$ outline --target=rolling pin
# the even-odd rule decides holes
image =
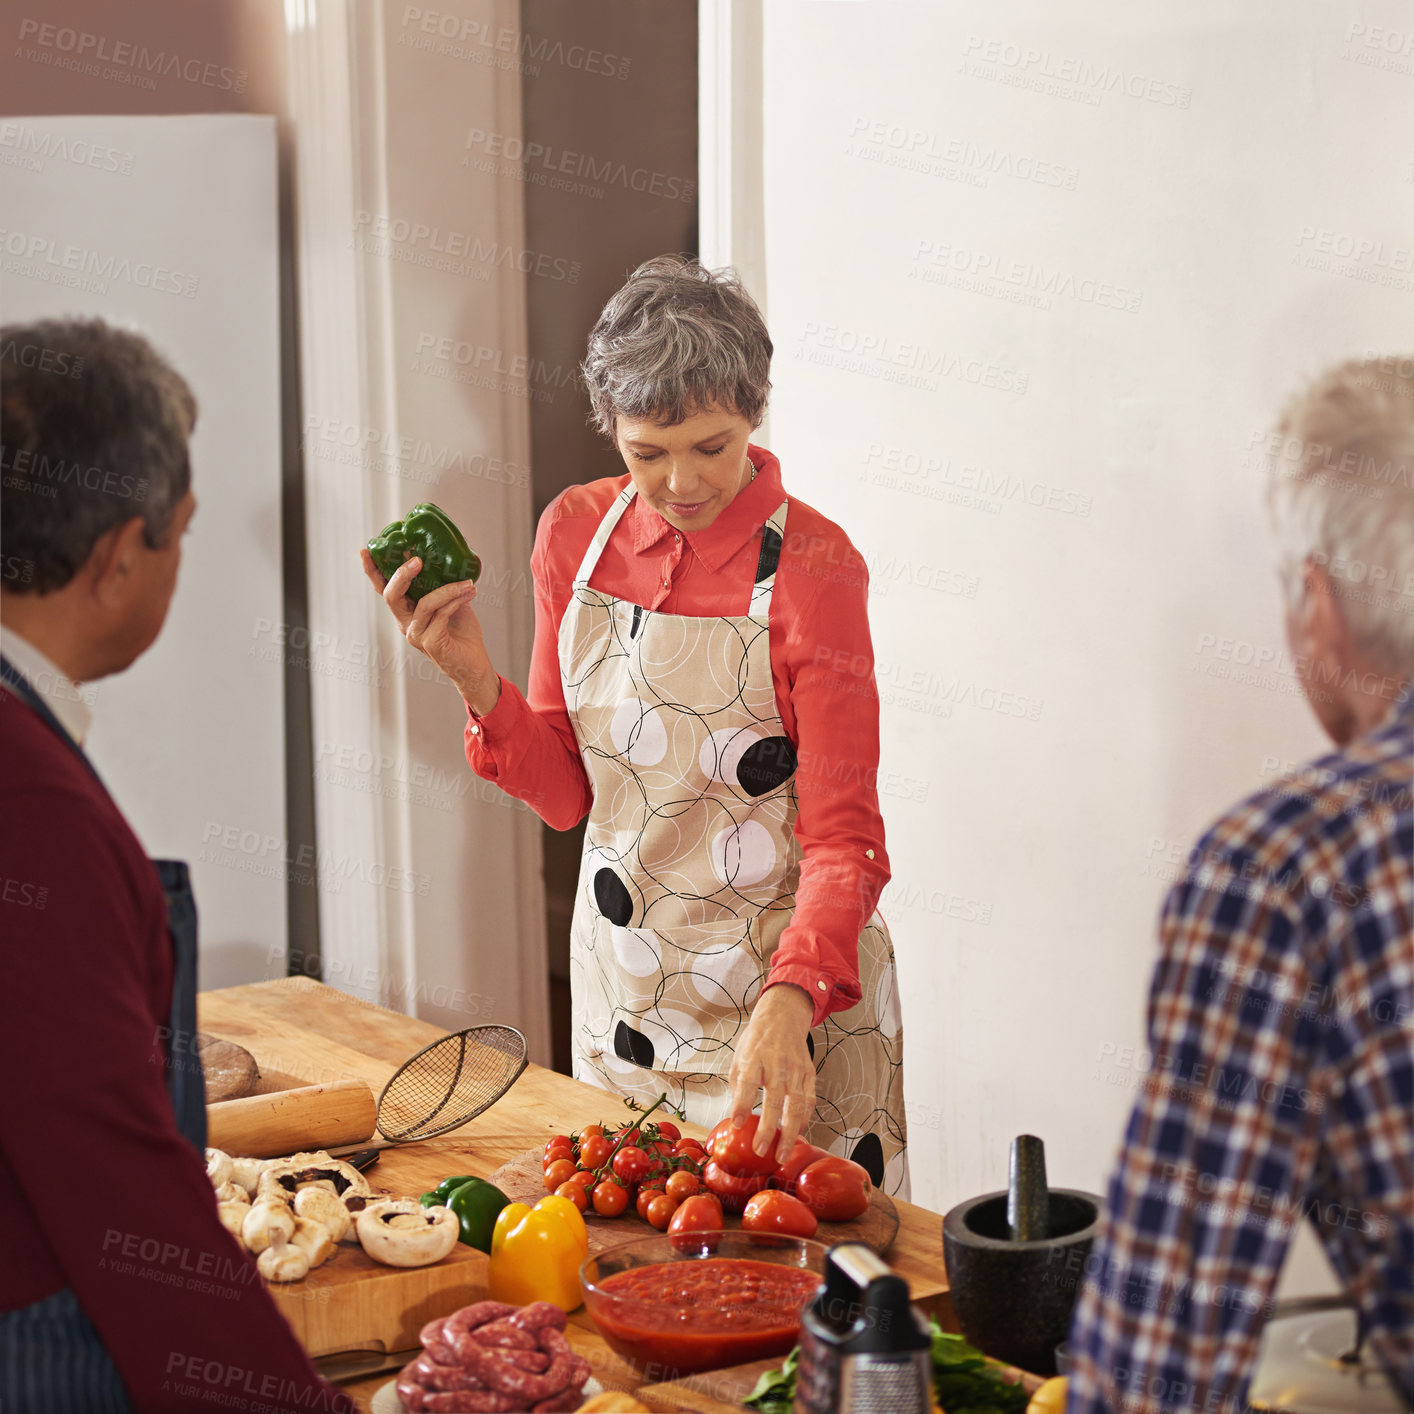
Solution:
[[[271,1158],[343,1144],[356,1144],[371,1137],[376,1127],[376,1103],[369,1085],[358,1081],[343,1081],[244,1097],[207,1105],[208,1146],[241,1157]]]

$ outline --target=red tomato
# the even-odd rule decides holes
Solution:
[[[674,1246],[681,1250],[701,1249],[704,1245],[700,1238],[686,1236],[723,1230],[725,1226],[722,1205],[718,1199],[708,1194],[700,1194],[686,1198],[679,1206],[669,1222],[668,1230],[674,1239]]]
[[[618,1216],[624,1212],[628,1203],[628,1191],[623,1185],[605,1179],[595,1186],[592,1193],[592,1201],[595,1212],[601,1216],[610,1218]]]
[[[548,1150],[550,1145],[561,1144],[572,1145],[573,1141],[571,1137],[567,1135],[554,1135],[547,1141],[546,1146]]]
[[[714,1161],[709,1161],[704,1171],[703,1182],[706,1189],[720,1199],[725,1210],[730,1213],[741,1213],[749,1198],[766,1187],[768,1178],[764,1175],[737,1175],[729,1173]]]
[[[674,1155],[680,1155],[692,1149],[705,1154],[705,1145],[703,1141],[694,1137],[683,1137],[676,1140],[671,1148]]]
[[[773,1233],[804,1238],[814,1237],[818,1227],[818,1221],[814,1212],[797,1198],[779,1190],[766,1190],[752,1196],[747,1202],[742,1218],[743,1230],[761,1233]]]
[[[698,1193],[701,1185],[698,1177],[686,1171],[679,1171],[670,1175],[665,1182],[665,1190],[668,1195],[681,1202],[690,1198]]]
[[[548,1168],[550,1164],[562,1159],[569,1159],[573,1160],[575,1156],[573,1146],[567,1141],[556,1140],[547,1146],[543,1160],[544,1167]]]
[[[809,1164],[823,1158],[830,1157],[827,1151],[807,1143],[802,1139],[797,1139],[786,1159],[771,1178],[771,1187],[782,1189],[788,1193],[794,1193],[796,1182],[801,1171]]]
[[[587,1138],[604,1135],[605,1131],[603,1126],[599,1124],[591,1124],[583,1127],[579,1132],[581,1141]]]
[[[872,1184],[868,1174],[860,1165],[836,1156],[828,1156],[806,1166],[796,1181],[796,1196],[819,1218],[826,1221],[845,1221],[859,1216],[869,1207]]]
[[[613,1148],[612,1143],[602,1135],[595,1135],[581,1140],[580,1163],[588,1169],[598,1169],[608,1160]]]
[[[679,1205],[676,1201],[664,1193],[655,1195],[648,1205],[646,1214],[647,1220],[657,1231],[666,1231]]]
[[[576,1171],[574,1161],[568,1158],[558,1159],[547,1165],[544,1171],[544,1183],[547,1190],[553,1193],[563,1184],[569,1181]]]
[[[671,1143],[676,1142],[681,1136],[681,1131],[678,1126],[670,1121],[660,1120],[657,1124],[660,1134]]]
[[[638,1216],[646,1220],[648,1207],[652,1200],[664,1193],[664,1189],[659,1185],[641,1185],[637,1192],[635,1205]]]
[[[619,1150],[614,1156],[612,1166],[614,1173],[621,1179],[629,1183],[639,1182],[648,1175],[650,1168],[650,1157],[642,1148],[629,1144]]]
[[[615,1144],[622,1139],[626,1145],[635,1145],[639,1143],[640,1135],[637,1128],[625,1125],[614,1131],[610,1136]]]
[[[556,1195],[568,1199],[575,1204],[581,1213],[585,1212],[589,1205],[589,1200],[585,1185],[574,1182],[565,1182],[553,1191]]]
[[[740,1175],[769,1175],[778,1167],[773,1145],[771,1153],[765,1156],[755,1153],[752,1147],[759,1124],[759,1116],[753,1115],[738,1129],[730,1117],[716,1124],[709,1137],[708,1151],[712,1159],[729,1173]]]
[[[644,1151],[652,1155],[667,1157],[671,1155],[671,1144],[665,1140],[653,1140],[642,1145]]]
[[[592,1170],[576,1169],[575,1173],[566,1181],[578,1184],[590,1189],[599,1181],[597,1176]]]

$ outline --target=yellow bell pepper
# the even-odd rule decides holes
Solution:
[[[589,1254],[585,1221],[573,1201],[550,1194],[532,1208],[525,1203],[511,1203],[499,1213],[492,1235],[488,1287],[489,1299],[520,1305],[546,1300],[569,1313],[583,1304],[579,1267]]]

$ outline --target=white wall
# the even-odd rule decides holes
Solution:
[[[0,316],[7,322],[71,315],[95,315],[145,334],[188,380],[201,407],[191,451],[198,510],[185,542],[179,584],[164,631],[153,648],[127,672],[92,685],[91,757],[149,853],[189,861],[200,915],[200,986],[220,987],[258,978],[286,945],[283,683],[253,658],[252,626],[281,619],[280,386],[275,122],[269,117],[193,115],[181,117],[38,117],[0,120],[0,228],[4,229]]]
[[[1140,1042],[1164,867],[1220,809],[1322,744],[1287,672],[1269,667],[1254,684],[1223,677],[1225,658],[1281,648],[1280,612],[1250,446],[1299,379],[1341,356],[1411,346],[1414,26],[1394,41],[1374,27],[1399,23],[1397,7],[1349,3],[1159,4],[815,3],[775,0],[764,8],[766,290],[777,349],[772,437],[791,490],[844,524],[873,566],[872,618],[883,707],[880,783],[895,879],[884,899],[901,966],[914,1198],[936,1209],[1005,1183],[1008,1139],[1027,1130],[1046,1139],[1053,1184],[1099,1189],[1140,1075],[1121,1053]],[[1375,245],[1331,270],[1307,265],[1350,241]],[[980,507],[964,498],[978,468],[1003,486]],[[1120,72],[1137,95],[1105,87]]]

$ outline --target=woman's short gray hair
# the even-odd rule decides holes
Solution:
[[[595,424],[612,439],[618,416],[650,420],[672,426],[712,406],[737,412],[755,427],[763,420],[770,387],[769,371],[773,347],[762,314],[733,269],[709,270],[693,257],[665,255],[643,262],[608,301],[589,338],[588,353],[581,367],[588,390]]]
[[[1289,604],[1300,603],[1306,563],[1324,567],[1352,639],[1384,670],[1403,676],[1414,675],[1414,357],[1374,357],[1350,361],[1323,374],[1291,401],[1269,444],[1271,480],[1268,499],[1278,540],[1280,565]]]

